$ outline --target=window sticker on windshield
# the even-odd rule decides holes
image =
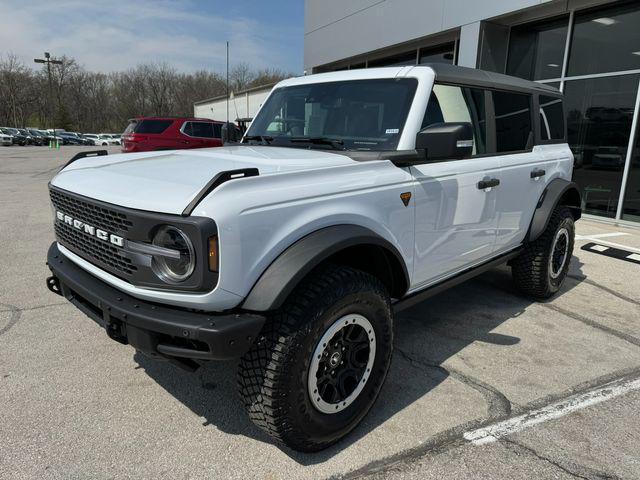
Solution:
[[[397,134],[399,133],[399,129],[395,128],[396,129],[386,129],[385,133],[388,134]]]

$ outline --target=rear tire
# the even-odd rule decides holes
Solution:
[[[515,284],[522,292],[536,299],[547,299],[556,293],[561,287],[567,274],[574,246],[575,229],[573,216],[568,208],[563,206],[558,206],[553,211],[547,227],[539,238],[526,246],[524,251],[512,262],[512,273]]]
[[[253,423],[270,435],[295,450],[309,452],[324,449],[347,435],[363,418],[376,400],[386,376],[390,364],[393,340],[393,322],[389,296],[385,288],[378,279],[364,272],[343,266],[328,265],[317,270],[301,283],[287,300],[282,308],[269,318],[259,338],[248,353],[242,357],[238,371],[238,389],[248,414]]]

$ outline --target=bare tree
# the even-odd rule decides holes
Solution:
[[[138,116],[160,115],[165,116],[192,116],[195,101],[224,94],[226,90],[225,76],[217,72],[201,71],[190,73],[179,73],[168,64],[143,64],[126,71],[107,74],[87,71],[72,58],[62,56],[62,64],[51,66],[51,93],[46,70],[34,70],[20,62],[14,54],[0,57],[0,120],[0,125],[20,127],[49,127],[44,123],[49,119],[54,118],[56,127],[74,131],[123,131],[129,119]],[[235,91],[276,81],[289,76],[278,70],[253,70],[248,64],[242,63],[235,66],[230,73],[230,87]]]
[[[31,99],[30,92],[28,88],[29,71],[24,64],[20,62],[16,56],[12,54],[8,54],[5,58],[0,58],[0,98],[4,98],[6,103],[0,111],[0,117],[6,123],[10,123],[14,125],[21,125],[25,120],[26,109]]]

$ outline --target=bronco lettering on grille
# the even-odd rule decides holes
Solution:
[[[83,222],[68,215],[56,209],[56,219],[84,233],[119,247],[124,247],[124,238],[110,233]]]

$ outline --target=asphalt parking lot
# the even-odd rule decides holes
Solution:
[[[192,374],[134,353],[131,348],[112,342],[98,326],[45,287],[45,254],[54,234],[46,184],[64,162],[83,147],[64,147],[59,150],[31,147],[0,147],[0,433],[0,478],[258,478],[265,479],[365,477],[386,478],[594,478],[640,478],[640,295],[640,264],[580,248],[592,243],[640,254],[640,230],[581,219],[570,276],[559,296],[546,303],[532,303],[513,290],[507,268],[494,270],[410,309],[397,318],[394,360],[381,396],[362,424],[343,442],[317,455],[299,454],[277,446],[248,421],[235,395],[234,363],[213,363]]]

